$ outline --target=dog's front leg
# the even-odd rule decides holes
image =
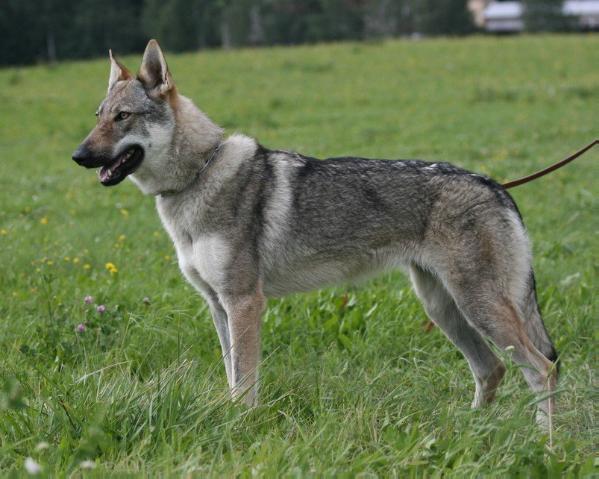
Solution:
[[[196,289],[200,293],[207,303],[219,338],[229,387],[233,388],[231,360],[231,344],[227,314],[216,293],[201,277],[192,262],[188,262],[180,258],[186,258],[179,252],[180,262],[180,268],[186,278]]]
[[[257,288],[254,293],[241,295],[228,295],[222,298],[222,302],[228,317],[231,347],[232,385],[231,392],[234,399],[241,398],[246,405],[251,406],[257,404],[258,374],[258,367],[260,359],[260,336],[261,318],[265,304],[265,299],[261,289]]]
[[[225,367],[227,379],[230,389],[234,385],[232,376],[231,357],[231,345],[228,321],[227,313],[220,303],[216,294],[211,289],[209,294],[203,294],[209,306],[211,314],[219,339],[223,355],[223,359]]]

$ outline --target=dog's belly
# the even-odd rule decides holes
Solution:
[[[263,280],[263,287],[265,295],[269,297],[283,296],[292,293],[310,291],[337,284],[358,282],[392,269],[402,268],[410,261],[399,249],[383,249],[337,259],[323,259],[316,256],[303,258],[290,262],[274,265],[270,268],[266,269]]]

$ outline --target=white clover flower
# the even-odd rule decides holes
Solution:
[[[81,469],[94,469],[96,466],[95,462],[91,460],[84,460],[86,461],[82,461],[79,465]]]
[[[39,463],[36,462],[33,458],[29,457],[27,457],[24,462],[24,464],[25,468],[30,475],[36,475],[40,473],[42,469]]]

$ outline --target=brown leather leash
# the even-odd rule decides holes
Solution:
[[[596,139],[573,154],[564,159],[553,164],[548,167],[534,173],[521,178],[504,183],[502,186],[507,189],[527,183],[541,177],[562,167],[574,160],[599,143],[599,139]],[[431,331],[436,325],[431,321],[427,321],[424,326],[424,331],[427,332]]]
[[[502,186],[507,189],[521,185],[529,182],[546,175],[547,174],[558,169],[574,160],[599,143],[599,139],[597,139],[568,157],[544,169],[527,176],[505,183]]]

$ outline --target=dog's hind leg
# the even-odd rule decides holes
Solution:
[[[488,338],[501,349],[511,351],[515,361],[520,365],[525,378],[532,390],[537,394],[550,394],[538,403],[539,414],[537,414],[538,422],[548,427],[551,433],[551,418],[554,411],[554,399],[550,393],[555,390],[557,374],[555,366],[535,345],[529,336],[523,315],[517,303],[506,297],[501,291],[496,281],[486,280],[476,282],[463,279],[452,282],[444,282],[447,286],[460,310],[464,313],[468,320],[480,334]]]
[[[521,306],[521,310],[525,319],[525,326],[529,337],[537,349],[544,354],[546,358],[553,362],[557,373],[559,373],[559,367],[558,354],[550,338],[543,321],[537,299],[535,279],[534,274],[531,269],[525,289],[526,292],[520,302]]]
[[[510,352],[515,362],[519,364],[529,386],[539,397],[537,418],[542,425],[547,425],[551,435],[551,419],[554,409],[554,393],[557,376],[556,366],[552,360],[556,355],[538,312],[531,273],[532,269],[530,244],[521,220],[511,199],[496,188],[491,196],[487,191],[472,189],[479,197],[465,197],[469,207],[460,209],[449,223],[443,217],[441,208],[429,237],[431,246],[424,257],[447,291],[466,320],[482,337],[491,341],[499,348]]]
[[[502,362],[494,353],[483,337],[468,323],[441,282],[431,273],[413,264],[410,268],[410,274],[416,293],[423,303],[426,311],[431,320],[443,331],[448,338],[462,353],[465,357],[473,374],[476,386],[472,407],[476,408],[489,403],[494,399],[496,390],[502,379],[505,372],[505,368]]]

